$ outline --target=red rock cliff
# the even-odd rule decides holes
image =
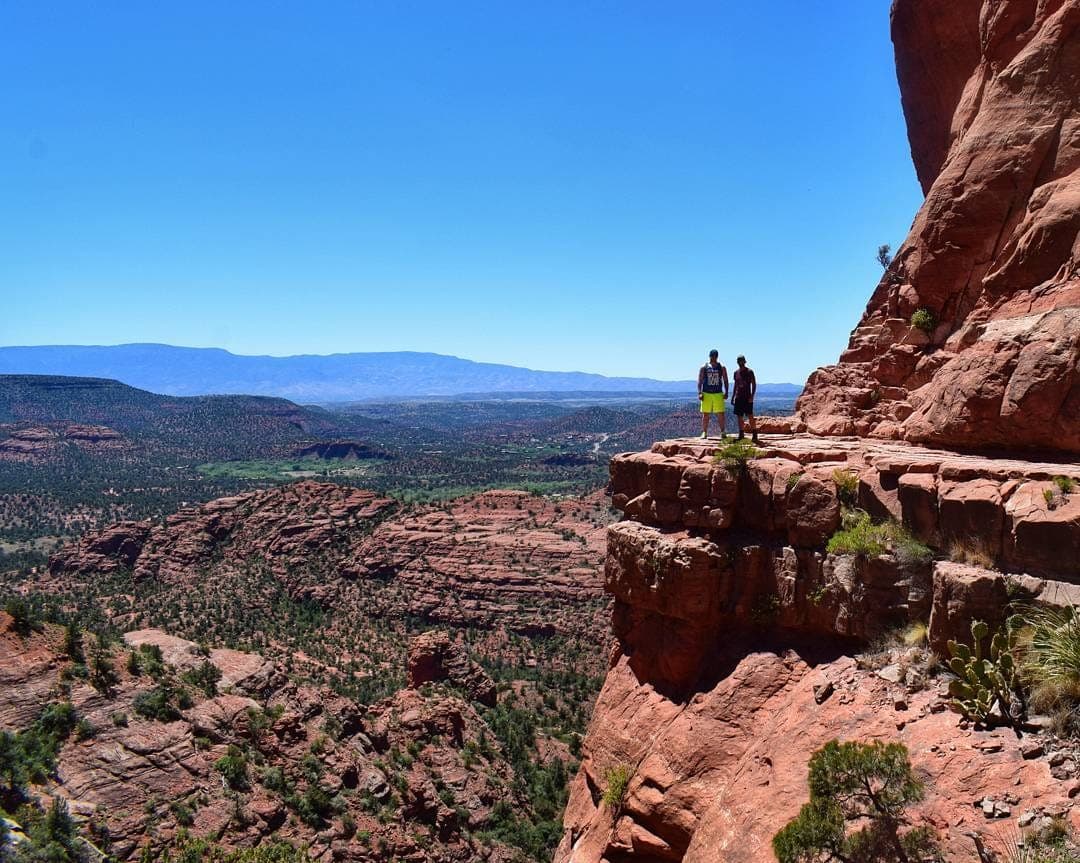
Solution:
[[[914,164],[926,196],[908,235],[879,284],[838,363],[813,372],[796,411],[812,433],[856,434],[968,448],[1025,447],[1080,453],[1080,110],[1080,0],[895,0],[892,11],[892,32],[899,80]],[[925,308],[930,314],[923,329],[911,325],[913,313]]]

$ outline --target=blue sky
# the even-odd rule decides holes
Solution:
[[[888,0],[746,4],[703,2],[321,2],[35,3],[0,6],[0,295],[0,344],[100,344],[153,341],[276,355],[377,350],[426,350],[537,368],[686,379],[714,345],[729,362],[744,351],[762,380],[801,382],[815,366],[837,359],[877,280],[876,246],[901,243],[921,199],[910,160],[888,36]]]

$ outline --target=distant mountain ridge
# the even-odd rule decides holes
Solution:
[[[177,396],[232,394],[275,396],[303,403],[327,403],[429,396],[471,395],[476,393],[615,392],[693,394],[694,381],[662,381],[645,378],[609,377],[591,373],[538,371],[515,366],[477,362],[440,354],[413,352],[381,352],[279,357],[237,355],[218,348],[193,348],[154,344],[126,344],[113,346],[48,346],[0,347],[0,374],[59,375],[113,379],[151,392]],[[802,387],[785,385],[762,385],[763,392],[774,387],[788,388],[796,395]]]

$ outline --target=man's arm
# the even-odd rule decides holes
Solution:
[[[750,389],[751,401],[753,401],[756,394],[756,376],[752,370],[750,372]]]
[[[727,399],[729,395],[729,384],[726,366],[721,366],[721,381],[725,399]]]
[[[699,370],[697,385],[698,396],[701,400],[703,393],[703,388],[705,372],[705,368],[703,365]]]

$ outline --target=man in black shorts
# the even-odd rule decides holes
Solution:
[[[738,369],[734,372],[732,393],[733,397],[733,408],[737,418],[739,427],[738,440],[744,439],[745,420],[748,418],[753,443],[759,443],[753,412],[753,402],[756,391],[756,378],[753,370],[746,366],[746,358],[740,354],[737,358]]]

